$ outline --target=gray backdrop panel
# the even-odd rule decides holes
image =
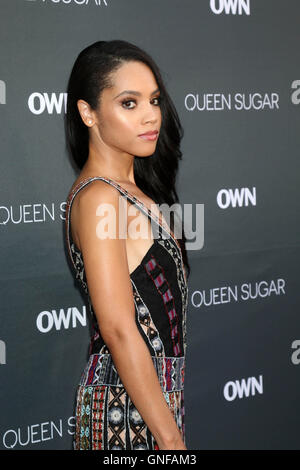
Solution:
[[[186,377],[186,428],[188,449],[300,449],[299,426],[300,407],[298,398],[300,357],[299,302],[299,161],[299,127],[300,75],[298,58],[300,3],[296,0],[210,0],[92,0],[2,0],[0,8],[0,103],[1,123],[0,130],[2,162],[0,175],[1,299],[0,322],[0,449],[70,449],[74,427],[74,408],[75,389],[87,356],[89,324],[85,314],[86,301],[76,287],[67,257],[63,236],[65,198],[76,176],[66,155],[63,126],[64,103],[51,112],[44,99],[63,96],[74,59],[83,48],[97,40],[124,39],[135,43],[149,52],[159,65],[184,127],[183,158],[177,179],[181,203],[204,204],[204,245],[202,250],[189,250],[192,272],[189,288],[187,370]],[[32,106],[28,105],[34,93],[38,94]],[[267,104],[273,97],[273,107]]]

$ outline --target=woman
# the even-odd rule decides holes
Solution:
[[[68,84],[68,100],[66,118],[66,135],[68,148],[80,173],[68,194],[66,216],[66,233],[68,249],[76,275],[88,299],[94,330],[89,351],[90,356],[77,389],[74,449],[130,449],[185,449],[184,408],[184,385],[186,337],[187,277],[190,270],[184,245],[185,237],[175,238],[173,212],[168,226],[157,205],[164,203],[171,205],[179,201],[174,184],[179,160],[182,156],[179,147],[182,129],[175,109],[165,88],[158,68],[150,56],[133,44],[119,40],[97,42],[84,49],[75,61]],[[113,207],[116,224],[114,236],[103,237],[101,208]],[[147,237],[141,238],[129,236],[137,214],[130,211],[131,206],[137,209],[140,224],[147,228]],[[119,199],[126,203],[126,237],[120,235],[122,215]]]

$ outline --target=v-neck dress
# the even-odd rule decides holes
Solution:
[[[96,176],[86,178],[74,187],[67,197],[66,206],[66,235],[68,251],[74,270],[74,274],[86,295],[93,328],[89,352],[89,357],[77,387],[75,413],[76,421],[74,443],[74,450],[159,450],[157,443],[130,397],[121,381],[109,350],[100,333],[90,296],[81,252],[73,241],[70,226],[70,216],[72,204],[79,191],[96,180],[101,180],[113,186],[131,203],[150,219],[154,235],[154,241],[140,263],[130,275],[135,309],[135,319],[137,327],[149,350],[161,386],[162,392],[185,442],[185,428],[184,385],[186,349],[186,318],[188,289],[181,249],[178,241],[168,226],[139,200],[116,182],[106,177]],[[118,286],[115,285],[115,295],[118,295]]]

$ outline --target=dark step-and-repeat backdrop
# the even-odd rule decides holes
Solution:
[[[99,40],[122,39],[134,43],[150,53],[159,66],[184,128],[181,162],[177,181],[180,204],[191,204],[198,216],[193,222],[202,224],[203,236],[197,246],[190,241],[189,256],[192,272],[189,282],[185,392],[187,449],[300,449],[300,309],[299,263],[300,247],[300,176],[300,75],[299,62],[300,1],[294,0],[0,0],[0,103],[1,125],[0,217],[1,257],[0,362],[0,449],[71,449],[74,430],[74,392],[87,357],[90,331],[87,303],[74,280],[67,256],[64,241],[65,202],[68,191],[77,176],[67,155],[63,124],[67,100],[66,87],[71,68],[79,52],[88,45]]]

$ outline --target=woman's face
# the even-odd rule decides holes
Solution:
[[[156,147],[161,126],[162,119],[158,86],[154,76],[150,68],[142,62],[132,61],[124,64],[112,75],[113,87],[104,89],[101,95],[100,107],[98,111],[94,112],[97,125],[97,130],[94,125],[92,129],[97,131],[97,137],[104,144],[115,150],[127,153],[134,156],[148,156],[153,154]],[[151,140],[140,137],[140,135],[149,131],[158,131],[157,139]]]

